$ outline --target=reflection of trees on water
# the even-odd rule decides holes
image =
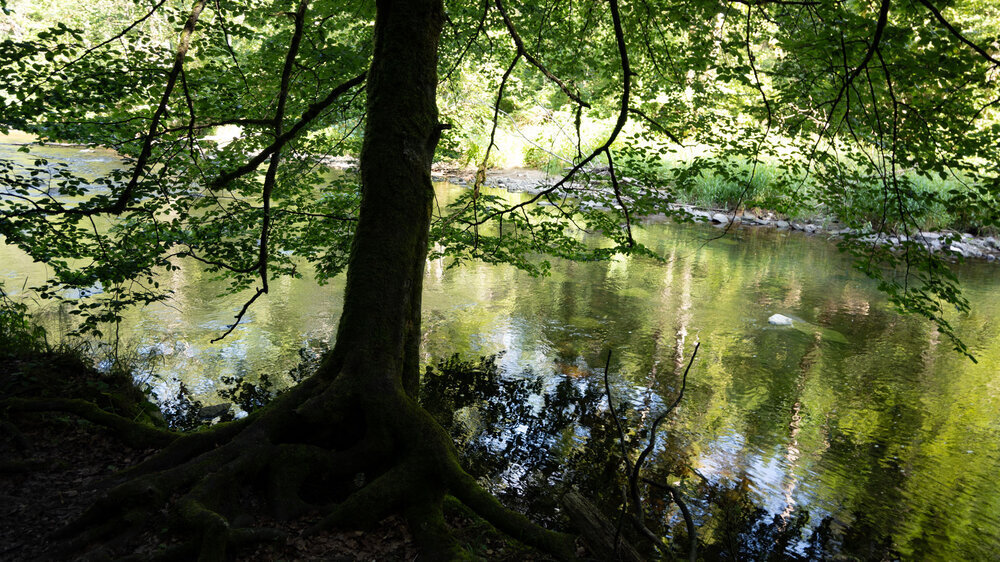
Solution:
[[[596,504],[612,522],[617,519],[627,478],[621,467],[620,447],[600,376],[544,376],[531,372],[510,375],[499,372],[494,356],[471,363],[454,357],[439,363],[436,370],[428,369],[420,396],[423,403],[454,436],[466,466],[507,503],[559,527],[563,525],[557,498],[573,488]],[[831,515],[811,525],[810,511],[789,507],[776,514],[759,505],[752,478],[745,470],[732,479],[708,480],[691,467],[691,444],[682,432],[662,436],[644,476],[651,480],[680,485],[698,524],[702,556],[708,560],[811,560],[856,556],[862,559],[892,559],[891,538],[860,517],[835,518]],[[681,516],[667,495],[656,488],[643,485],[642,492],[650,518],[646,525],[673,544],[681,556],[687,544]],[[648,438],[646,428],[641,427],[642,411],[628,410],[627,440],[631,451],[637,451]],[[793,407],[788,425],[794,437],[798,430],[798,411]],[[810,360],[804,358],[804,375],[809,372]],[[794,457],[794,445],[790,445],[786,456]]]
[[[781,519],[787,523],[796,507],[795,492],[799,483],[798,478],[799,468],[798,463],[801,453],[798,437],[801,429],[803,402],[801,397],[805,390],[809,376],[822,353],[822,336],[818,332],[814,334],[812,342],[800,362],[798,374],[795,381],[795,395],[788,426],[789,433],[784,456],[784,463],[785,469],[782,490],[784,496],[785,506],[780,515]]]

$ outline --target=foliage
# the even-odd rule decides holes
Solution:
[[[491,490],[507,502],[556,526],[566,525],[556,500],[565,491],[576,490],[597,503],[607,519],[614,521],[621,511],[621,490],[628,484],[621,462],[617,431],[608,409],[600,374],[586,373],[580,378],[530,372],[503,374],[498,369],[496,356],[467,360],[455,355],[428,369],[421,391],[421,402],[448,428],[471,472],[490,483]],[[691,452],[682,431],[673,431],[660,440],[648,478],[665,482],[680,480],[698,522],[701,557],[712,560],[815,560],[855,556],[859,559],[892,559],[900,557],[885,531],[870,526],[862,515],[855,516],[852,523],[830,515],[813,522],[810,512],[799,507],[786,516],[768,511],[760,502],[746,473],[735,479],[707,480],[689,466]],[[676,507],[663,490],[643,484],[643,492],[655,531],[673,539],[673,556],[684,557],[684,526]],[[642,424],[643,416],[626,402],[625,425],[630,448],[639,448],[649,437]],[[632,528],[627,526],[622,531],[631,536]]]
[[[793,216],[828,208],[841,221],[904,236],[925,228],[993,228],[997,217],[997,116],[988,96],[996,90],[996,60],[981,48],[998,29],[995,9],[967,0],[938,11],[929,3],[737,4],[704,0],[679,5],[648,0],[622,7],[619,38],[603,3],[511,4],[506,15],[489,3],[448,5],[450,28],[442,35],[440,108],[450,129],[439,154],[483,167],[509,159],[554,170],[572,166],[574,177],[532,198],[551,207],[524,207],[473,191],[441,211],[432,235],[437,255],[506,263],[544,274],[535,254],[587,260],[648,251],[631,237],[636,216],[665,210],[674,197],[703,204],[765,208]],[[350,175],[334,179],[323,169],[324,158],[359,150],[363,95],[352,79],[365,71],[373,11],[319,0],[307,11],[307,32],[288,75],[281,72],[294,26],[280,2],[206,4],[187,51],[171,65],[188,7],[165,1],[147,12],[131,3],[105,2],[43,26],[66,9],[59,2],[11,3],[8,25],[18,30],[2,43],[3,97],[10,102],[0,128],[25,130],[45,140],[111,146],[124,157],[123,167],[99,178],[84,178],[56,163],[32,158],[1,162],[5,193],[0,235],[53,267],[53,280],[37,288],[42,298],[64,299],[67,289],[101,291],[99,298],[70,303],[85,320],[81,329],[97,332],[126,306],[164,299],[157,277],[192,259],[202,261],[238,292],[283,276],[298,276],[302,260],[313,264],[321,281],[345,268],[359,202],[358,182]],[[883,267],[925,271],[891,289],[898,305],[940,322],[940,303],[963,305],[941,259],[885,256]],[[614,177],[582,177],[583,162],[611,166],[618,176],[644,182],[614,186]],[[277,163],[272,177],[239,168],[249,153]],[[579,243],[579,230],[601,232],[611,244],[598,250]],[[274,150],[275,126],[296,129],[294,140]],[[677,160],[678,150],[695,145],[711,148],[706,154]],[[236,126],[237,135],[227,142],[212,136],[221,126]],[[117,218],[108,225],[91,219],[109,208]],[[277,99],[282,99],[279,122],[273,116]],[[508,39],[514,28],[524,47]],[[621,76],[624,61],[634,76]]]
[[[92,358],[83,346],[72,347],[64,342],[57,345],[49,343],[45,330],[25,313],[26,305],[13,300],[0,289],[0,393],[5,399],[32,398],[79,398],[87,400],[104,410],[148,425],[161,426],[163,421],[156,406],[149,402],[145,383],[133,377],[131,372],[119,369],[101,371],[95,368]]]
[[[13,300],[3,289],[0,284],[0,356],[11,356],[23,354],[42,353],[50,350],[49,344],[45,330],[33,322],[28,314],[28,306],[24,303]]]
[[[964,352],[943,311],[968,309],[944,258],[910,244],[899,254],[875,242],[887,233],[909,240],[919,226],[906,201],[920,198],[903,174],[961,178],[969,184],[941,202],[947,211],[996,220],[998,145],[995,109],[997,61],[988,50],[997,26],[978,1],[949,4],[942,13],[930,0],[861,2],[590,1],[572,2],[363,2],[252,0],[222,3],[197,0],[189,8],[162,1],[132,15],[134,25],[99,27],[95,36],[71,18],[0,41],[0,94],[5,105],[0,131],[21,130],[44,142],[69,142],[113,148],[123,159],[121,167],[95,177],[32,156],[0,160],[0,234],[54,271],[38,295],[69,302],[94,333],[119,318],[122,307],[165,299],[159,278],[193,259],[229,281],[229,291],[253,290],[230,330],[276,278],[296,276],[305,260],[326,280],[351,264],[337,344],[320,372],[278,399],[282,404],[217,429],[183,437],[168,432],[144,431],[134,439],[178,444],[153,457],[87,515],[101,524],[77,537],[83,545],[114,527],[137,537],[146,521],[163,522],[165,497],[177,508],[171,519],[200,531],[190,544],[202,559],[222,559],[233,544],[275,535],[245,530],[228,518],[244,485],[260,484],[280,517],[322,509],[320,527],[383,517],[401,508],[430,559],[464,557],[443,520],[441,501],[446,492],[511,534],[566,558],[573,555],[573,537],[540,529],[499,505],[459,466],[440,426],[415,404],[422,272],[429,242],[435,257],[509,263],[538,274],[547,269],[529,256],[539,253],[580,260],[655,254],[633,236],[639,216],[666,211],[674,185],[641,183],[623,175],[620,160],[646,161],[642,149],[695,142],[712,148],[711,156],[677,170],[677,178],[716,176],[727,200],[757,191],[756,172],[763,161],[782,170],[767,187],[791,209],[815,203],[836,209],[859,186],[880,194],[881,217],[863,211],[847,217],[871,224],[843,244],[898,306],[930,318]],[[521,202],[482,190],[482,177],[495,156],[501,115],[516,123],[538,105],[572,119],[570,171]],[[432,212],[429,170],[440,136],[467,119],[482,142],[450,144],[453,151],[476,149],[477,178],[469,192]],[[439,114],[434,97],[439,77],[450,80],[469,60],[485,70],[490,98],[480,115]],[[362,177],[330,181],[325,162],[360,145]],[[345,454],[358,462],[362,482],[334,474]],[[582,138],[587,122],[608,127],[600,139]],[[583,232],[599,233],[604,241],[598,248],[582,243]],[[229,125],[239,129],[231,140],[213,135]]]

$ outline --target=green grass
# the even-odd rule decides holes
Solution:
[[[755,169],[750,165],[738,166],[733,175],[724,175],[708,171],[700,173],[689,181],[682,183],[676,193],[687,203],[730,210],[740,207],[745,208],[759,207],[764,208],[774,205],[774,201],[779,197],[779,193],[775,188],[775,179],[780,172],[773,166],[760,162]]]

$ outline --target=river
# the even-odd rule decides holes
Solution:
[[[969,263],[959,268],[959,278],[973,310],[950,319],[978,363],[959,355],[926,321],[893,311],[881,295],[825,237],[762,229],[743,229],[709,242],[719,232],[711,226],[653,223],[637,236],[664,259],[618,258],[605,263],[553,262],[551,275],[537,279],[510,267],[471,264],[449,269],[445,260],[429,261],[425,280],[422,354],[428,363],[455,353],[469,358],[503,352],[497,361],[505,377],[535,377],[551,390],[562,380],[584,385],[600,382],[607,350],[614,350],[610,373],[617,399],[628,400],[639,413],[653,414],[672,400],[695,343],[702,345],[689,376],[685,397],[665,429],[683,448],[684,461],[699,477],[719,487],[737,489],[768,516],[791,522],[798,511],[811,513],[805,536],[820,534],[821,520],[840,531],[841,550],[856,556],[880,552],[872,543],[887,540],[884,551],[906,559],[995,560],[1000,548],[1000,340],[1000,271],[995,264]],[[169,302],[130,312],[119,330],[126,348],[155,356],[153,387],[166,397],[182,382],[202,403],[215,403],[222,376],[279,377],[297,364],[301,348],[318,349],[333,336],[342,302],[343,276],[322,287],[306,279],[277,281],[228,338],[212,345],[245,301],[245,295],[220,296],[223,287],[194,263],[164,276],[160,285],[175,292]],[[0,277],[9,293],[45,279],[47,271],[15,249],[0,245]],[[117,163],[113,153],[49,147],[43,155],[98,174]],[[38,312],[55,333],[64,316],[51,306]],[[768,325],[768,317],[777,312],[795,319],[792,327]],[[710,518],[709,501],[693,500],[696,516]],[[453,196],[461,187],[439,184],[439,197]],[[0,145],[0,157],[10,157],[13,147]],[[807,548],[802,541],[792,549],[804,556]]]

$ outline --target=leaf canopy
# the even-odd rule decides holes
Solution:
[[[449,2],[439,61],[441,122],[446,124],[439,154],[471,162],[483,172],[497,153],[497,126],[547,125],[547,143],[533,141],[540,152],[561,142],[560,162],[570,173],[531,197],[532,206],[481,190],[481,180],[449,206],[438,206],[431,234],[433,255],[507,263],[541,274],[547,266],[536,254],[589,261],[618,253],[653,255],[631,236],[643,215],[684,213],[670,205],[684,186],[708,173],[734,182],[734,208],[745,202],[765,163],[778,169],[765,204],[775,211],[819,210],[840,218],[851,231],[842,243],[899,307],[927,316],[965,352],[947,322],[947,310],[967,308],[947,259],[912,240],[921,229],[918,209],[937,207],[983,229],[998,228],[1000,6],[986,0],[688,1],[551,0],[543,2]],[[366,1],[242,1],[108,0],[88,4],[9,0],[0,21],[7,38],[0,42],[0,133],[18,129],[36,136],[39,143],[65,142],[114,148],[122,165],[100,177],[88,177],[62,164],[22,154],[0,161],[0,236],[53,267],[53,278],[39,289],[42,296],[64,298],[67,289],[103,287],[103,299],[74,301],[90,330],[114,318],[124,306],[164,299],[156,275],[197,259],[239,291],[285,276],[298,276],[307,263],[321,282],[344,270],[360,201],[356,176],[329,172],[332,157],[358,154],[364,117],[364,76],[372,52],[374,4]],[[601,233],[608,242],[596,248],[582,242],[581,231]],[[693,146],[699,151],[677,167],[663,164]],[[951,191],[922,190],[922,181],[945,181]],[[905,241],[895,246],[877,244],[880,233]]]

